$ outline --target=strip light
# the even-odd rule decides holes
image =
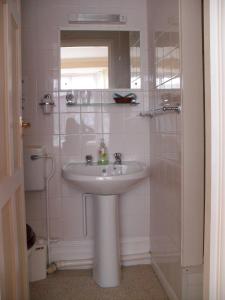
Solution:
[[[117,14],[112,14],[108,15],[102,14],[70,14],[68,18],[68,22],[71,24],[78,24],[76,23],[83,24],[124,24],[128,21],[127,20],[126,16]]]

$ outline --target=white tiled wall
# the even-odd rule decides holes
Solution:
[[[146,0],[126,0],[122,1],[116,0],[112,1],[106,0],[50,0],[44,1],[22,0],[22,14],[23,28],[22,34],[23,72],[23,91],[24,119],[31,122],[32,127],[24,132],[24,145],[35,144],[41,144],[46,146],[48,152],[54,154],[57,168],[53,179],[50,184],[50,203],[51,237],[67,241],[78,241],[84,239],[92,239],[93,235],[92,220],[92,203],[88,200],[88,238],[85,237],[83,228],[82,197],[81,193],[61,177],[61,167],[67,160],[84,161],[85,154],[92,154],[97,160],[97,150],[100,139],[103,134],[107,144],[111,159],[114,152],[122,152],[124,160],[138,160],[149,163],[149,124],[147,120],[138,116],[140,111],[148,108],[148,87],[147,76],[148,72],[147,53]],[[65,92],[59,92],[59,28],[118,30],[139,30],[141,34],[141,56],[143,87],[142,91],[136,91],[140,105],[133,107],[120,107],[102,106],[102,114],[100,106],[88,107],[66,107],[65,102]],[[120,225],[122,238],[149,237],[149,209],[150,203],[149,180],[146,180],[137,187],[121,197],[120,206]],[[68,15],[73,12],[90,13],[118,13],[126,15],[128,20],[126,25],[79,25],[69,25],[67,19]],[[37,235],[45,236],[45,193],[33,193],[26,194],[27,214],[27,221],[34,229]],[[38,103],[45,93],[52,94],[56,105],[51,115],[43,115]],[[91,102],[97,102],[102,101],[103,103],[111,101],[113,91],[93,91],[91,93]]]

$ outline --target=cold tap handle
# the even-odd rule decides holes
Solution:
[[[116,164],[121,164],[122,162],[122,154],[117,152],[118,153],[114,153],[115,163]]]
[[[86,155],[85,160],[86,158],[86,163],[87,165],[91,165],[93,163],[93,159],[92,155]]]

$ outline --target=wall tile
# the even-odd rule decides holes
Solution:
[[[148,225],[147,218],[143,218],[143,215],[133,214],[120,213],[120,235],[123,239],[125,237],[129,237],[148,236],[149,234],[149,227]],[[134,221],[135,219],[135,223]]]
[[[57,242],[58,240],[62,240],[63,238],[63,223],[61,219],[62,218],[58,218],[52,217],[54,218],[50,218],[50,237],[53,241]]]
[[[60,116],[60,133],[63,134],[77,134],[81,133],[81,127],[82,129],[81,122],[81,118],[80,113],[61,113]]]
[[[83,237],[83,230],[82,209],[82,199],[78,199],[73,197],[69,198],[65,197],[63,203],[62,211],[63,227],[63,239],[66,240],[71,240],[78,239]]]
[[[101,133],[102,131],[102,115],[99,113],[82,113],[81,116],[81,132],[84,134],[90,134]]]
[[[103,119],[103,132],[106,133],[122,133],[124,129],[124,114],[120,112],[116,112],[118,113],[103,113],[102,117]]]
[[[42,50],[39,50],[38,55],[39,62],[38,65],[38,70],[41,72],[43,72],[43,70],[54,70],[59,71],[60,61],[60,54],[59,49],[51,49],[47,50],[46,49]]]
[[[128,134],[135,133],[133,134],[141,133],[145,133],[145,131],[147,135],[149,129],[148,127],[149,123],[149,119],[147,118],[140,117],[137,113],[131,112],[126,112],[124,118],[124,132]]]
[[[147,187],[149,183],[146,180],[133,187],[131,187],[130,191],[127,192],[120,196],[121,201],[119,203],[119,209],[124,212],[128,214],[138,214],[147,217],[149,213],[148,206],[148,191]]]
[[[49,206],[50,218],[53,219],[61,219],[62,215],[62,204],[61,197],[50,197],[49,200]]]
[[[61,180],[61,184],[62,198],[67,197],[73,197],[77,199],[81,199],[82,197],[82,192],[77,189],[75,185],[71,182],[67,181],[66,180],[62,178]]]
[[[60,138],[61,156],[79,156],[81,152],[81,136],[79,135],[61,135]]]
[[[58,70],[50,69],[45,69],[43,70],[37,70],[37,86],[40,91],[45,90],[54,91],[58,91],[59,89],[59,72]]]

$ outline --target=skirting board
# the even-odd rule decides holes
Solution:
[[[58,262],[62,269],[84,269],[92,268],[93,264],[94,250],[94,244],[92,240],[82,240],[80,241],[61,241],[54,243],[52,243],[50,257],[51,255],[51,262]],[[125,266],[144,264],[150,264],[151,262],[149,250],[150,248],[150,243],[149,238],[143,237],[138,238],[133,238],[121,240],[121,264]]]

